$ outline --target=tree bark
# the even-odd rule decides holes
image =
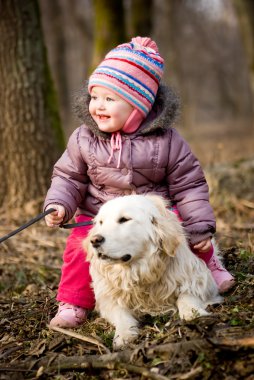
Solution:
[[[234,0],[234,5],[238,16],[243,42],[246,52],[248,64],[250,70],[251,80],[253,99],[254,101],[254,2],[251,0]]]
[[[24,203],[44,196],[49,183],[53,164],[63,148],[64,141],[59,118],[57,102],[47,62],[41,27],[39,10],[37,0],[0,0],[0,137],[0,176],[1,180],[0,189],[0,204],[9,207],[22,206]]]
[[[94,48],[91,71],[97,66],[104,57],[107,52],[118,45],[118,44],[126,42],[125,39],[125,30],[124,9],[122,0],[114,1],[116,0],[94,0]]]
[[[73,112],[73,99],[74,95],[80,88],[82,84],[87,78],[91,63],[93,20],[92,14],[93,2],[90,0],[39,0],[44,38],[48,53],[48,60],[52,73],[58,96],[62,126],[67,138],[72,133],[75,128],[79,126],[78,121]]]
[[[132,0],[130,5],[130,32],[132,37],[139,36],[143,37],[148,36],[150,36],[152,27],[152,17],[153,1],[151,0]]]

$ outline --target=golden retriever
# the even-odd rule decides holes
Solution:
[[[96,307],[102,317],[115,326],[114,348],[119,348],[136,338],[138,334],[138,318],[144,314],[157,315],[164,314],[177,308],[180,318],[187,320],[200,316],[207,315],[206,307],[210,304],[219,303],[222,299],[218,293],[218,289],[206,264],[192,253],[189,247],[183,228],[176,215],[167,208],[167,204],[161,197],[154,195],[131,195],[110,200],[102,206],[94,220],[94,225],[84,243],[84,247],[87,252],[87,258],[90,262],[90,271],[92,278],[96,301]]]

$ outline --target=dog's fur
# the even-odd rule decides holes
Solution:
[[[198,258],[191,252],[182,227],[176,215],[168,210],[166,202],[160,197],[152,195],[145,196],[139,195],[130,195],[112,200],[103,205],[94,220],[94,225],[84,243],[84,247],[88,253],[87,257],[90,262],[90,272],[92,276],[97,308],[101,315],[115,326],[114,347],[119,348],[134,339],[138,333],[138,318],[143,314],[157,315],[164,314],[177,308],[180,318],[187,320],[209,314],[206,310],[207,305],[221,302],[216,285],[210,272],[203,261]]]

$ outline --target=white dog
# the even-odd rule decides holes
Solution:
[[[94,220],[94,225],[84,243],[90,263],[90,271],[93,281],[97,309],[102,317],[115,326],[114,348],[118,348],[135,339],[138,333],[138,323],[137,318],[144,314],[157,315],[164,314],[171,310],[175,310],[177,305],[180,318],[188,320],[209,314],[205,309],[210,304],[221,302],[222,298],[218,294],[218,289],[205,263],[194,255],[189,248],[183,229],[176,215],[167,209],[166,202],[159,196],[130,195],[114,199],[103,205]]]

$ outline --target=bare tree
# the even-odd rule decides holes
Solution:
[[[92,63],[92,69],[102,60],[107,52],[117,45],[121,43],[125,42],[125,30],[124,9],[122,0],[114,1],[116,0],[94,0],[94,49]]]
[[[254,2],[251,0],[234,0],[235,7],[239,20],[240,27],[243,40],[247,56],[248,64],[250,70],[253,98],[254,100]]]
[[[253,109],[249,70],[246,60],[246,56],[240,34],[238,21],[232,0],[209,1],[197,0],[174,0],[168,1],[154,0],[154,17],[153,34],[158,44],[161,53],[165,60],[165,67],[164,80],[175,86],[179,92],[182,100],[181,127],[183,133],[191,144],[195,153],[205,162],[211,162],[215,159],[227,160],[231,157],[237,158],[254,153],[250,137],[253,129]]]
[[[60,112],[63,129],[67,137],[77,126],[78,121],[75,117],[72,111],[73,101],[73,95],[87,77],[91,64],[91,56],[93,44],[93,38],[92,34],[93,26],[93,16],[92,11],[93,5],[91,0],[39,0],[44,35],[48,53],[48,58],[59,99]]]
[[[44,196],[49,182],[53,164],[59,155],[64,143],[59,117],[57,102],[47,62],[40,21],[39,7],[36,0],[21,1],[17,0],[0,0],[0,136],[0,176],[1,180],[0,193],[0,204],[9,207],[21,206],[26,202],[36,198]]]
[[[151,32],[152,26],[152,19],[153,1],[151,0],[131,0],[130,5],[130,32],[131,36],[149,36]]]

